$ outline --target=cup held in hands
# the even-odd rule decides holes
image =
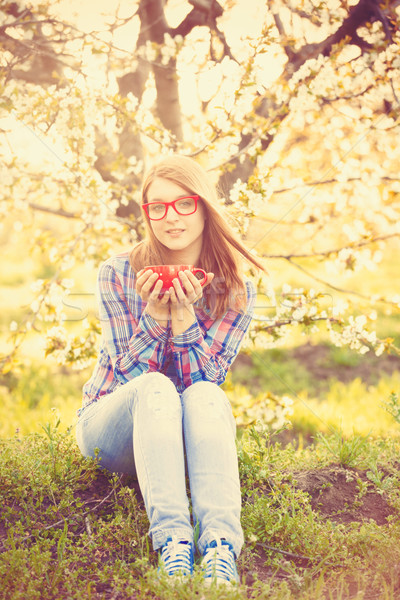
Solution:
[[[207,280],[207,274],[203,269],[197,268],[192,265],[154,265],[145,267],[144,271],[151,270],[154,272],[159,274],[159,279],[162,279],[163,283],[161,291],[165,291],[172,287],[173,287],[173,279],[179,278],[179,273],[187,270],[191,271],[200,282],[201,286],[205,284]]]

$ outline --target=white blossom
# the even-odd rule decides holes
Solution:
[[[11,322],[9,326],[9,330],[12,332],[14,332],[18,330],[18,323],[15,321],[11,321]]]

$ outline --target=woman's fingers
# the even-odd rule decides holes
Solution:
[[[170,298],[168,291],[161,294],[163,284],[162,280],[157,273],[153,273],[152,271],[146,270],[147,271],[142,271],[137,274],[136,291],[144,301],[154,306],[159,306],[166,308]]]
[[[137,281],[144,282],[150,277],[155,274],[152,270],[145,270],[143,269],[136,274]]]
[[[171,302],[171,304],[178,304],[178,301],[175,290],[172,286],[168,291]]]
[[[154,282],[151,277],[150,279],[143,287],[149,294],[149,298],[153,300],[157,299],[159,294],[160,294],[162,287],[162,280],[156,278]]]
[[[202,295],[202,289],[199,280],[188,270],[179,273],[179,279],[175,278],[173,281],[173,288],[174,294],[170,296],[173,303],[191,304],[197,301]]]
[[[167,305],[170,299],[170,292],[169,290],[165,290],[162,295],[158,297],[159,300],[161,305]]]
[[[136,284],[136,289],[137,293],[143,297],[144,295],[148,295],[159,278],[159,274],[150,271],[146,271],[139,275]],[[162,281],[161,284],[162,287]]]
[[[178,302],[184,302],[186,299],[186,295],[184,290],[179,279],[175,278],[172,283],[173,283],[173,287],[171,291],[173,290],[176,298]],[[170,297],[173,299],[173,296]],[[184,282],[181,283],[184,284]]]

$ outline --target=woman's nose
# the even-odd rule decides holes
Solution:
[[[173,222],[179,220],[179,216],[172,206],[171,205],[167,207],[167,212],[165,217],[164,217],[166,221]]]

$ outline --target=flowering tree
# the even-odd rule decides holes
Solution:
[[[100,29],[79,26],[72,17],[67,19],[61,5],[0,2],[0,42],[3,49],[0,74],[2,155],[0,212],[5,216],[13,210],[37,255],[45,256],[52,266],[52,276],[33,282],[33,299],[24,319],[10,324],[12,349],[2,357],[3,373],[12,369],[28,330],[36,329],[46,340],[46,353],[80,369],[95,356],[99,326],[95,319],[85,320],[81,335],[73,335],[65,325],[65,299],[75,284],[70,274],[83,256],[95,267],[120,245],[128,247],[143,236],[139,205],[141,176],[149,160],[161,153],[177,152],[198,158],[222,190],[221,207],[256,254],[267,262],[282,261],[305,274],[314,287],[293,289],[286,283],[277,300],[266,277],[257,277],[261,305],[250,336],[257,344],[272,345],[295,325],[311,330],[325,324],[334,344],[346,344],[360,352],[398,351],[390,339],[379,340],[371,324],[377,304],[399,311],[399,293],[369,297],[368,290],[341,289],[334,282],[339,273],[375,270],[386,251],[395,252],[400,234],[398,153],[400,83],[396,75],[400,67],[399,0],[346,0],[325,2],[286,0],[220,3],[215,0],[187,0],[180,15],[161,0],[141,0],[120,5]],[[40,161],[14,142],[18,127],[36,138],[44,153]],[[50,215],[64,224],[52,229],[25,215]],[[246,16],[245,35],[238,33],[237,23]],[[334,303],[328,301],[331,292],[336,294]]]

